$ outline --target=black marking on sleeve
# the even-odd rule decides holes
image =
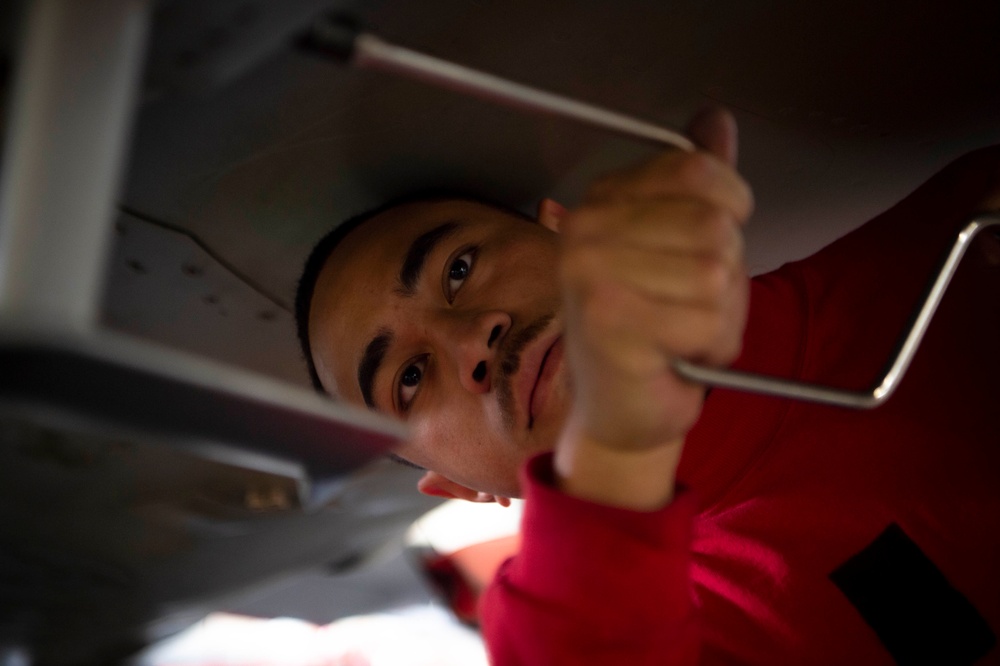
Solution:
[[[943,574],[899,526],[893,522],[871,544],[838,567],[829,577],[855,607],[898,664],[971,664],[985,655],[995,646],[996,638],[990,627],[969,600],[948,581]]]

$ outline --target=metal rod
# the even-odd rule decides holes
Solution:
[[[682,134],[626,115],[471,69],[451,62],[390,44],[370,34],[364,33],[355,38],[353,52],[353,63],[359,67],[394,73],[497,103],[537,113],[570,119],[630,137],[691,151],[695,149],[694,144]]]
[[[387,43],[372,35],[363,33],[355,36],[349,50],[353,64],[365,68],[390,72],[515,108],[574,120],[631,137],[674,147],[690,152],[696,149],[694,144],[678,132],[591,105],[544,91]],[[979,215],[961,231],[939,272],[909,331],[902,337],[895,357],[886,373],[873,388],[866,390],[847,390],[776,377],[724,369],[707,368],[679,359],[674,360],[672,369],[683,378],[707,385],[845,407],[869,409],[883,403],[894,392],[910,364],[934,313],[962,257],[974,237],[985,228],[1000,225],[1000,212]]]
[[[909,366],[936,310],[962,258],[975,236],[986,228],[1000,226],[1000,214],[991,213],[977,216],[960,232],[948,256],[942,265],[911,327],[899,342],[896,354],[884,376],[872,388],[865,390],[845,390],[770,376],[702,367],[679,359],[673,362],[674,370],[684,378],[709,385],[846,407],[869,409],[884,403],[896,389]]]

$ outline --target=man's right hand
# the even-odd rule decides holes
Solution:
[[[706,149],[691,154],[672,150],[648,162],[601,179],[589,189],[584,204],[562,220],[561,273],[566,322],[566,347],[573,378],[574,408],[556,451],[556,470],[565,491],[605,503],[650,509],[672,498],[674,473],[684,438],[700,414],[705,388],[681,380],[670,368],[675,356],[716,367],[733,362],[740,350],[748,303],[748,280],[744,265],[741,229],[753,207],[751,190],[735,171],[736,127],[728,113],[714,111],[699,115],[687,132]]]

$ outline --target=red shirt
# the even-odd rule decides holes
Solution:
[[[554,490],[549,456],[529,465],[522,551],[502,568],[482,603],[484,633],[495,664],[783,664],[1000,663],[994,635],[1000,627],[1000,270],[995,239],[980,239],[965,258],[898,392],[875,411],[855,411],[717,389],[710,393],[699,422],[688,435],[677,481],[691,490],[660,511],[646,513],[595,505]],[[988,194],[1000,192],[1000,149],[991,149],[963,158],[884,214],[815,255],[753,280],[750,319],[738,368],[854,389],[867,388],[879,376],[945,253]],[[993,242],[992,260],[982,248]]]

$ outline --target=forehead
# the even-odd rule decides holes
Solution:
[[[402,298],[395,294],[400,267],[409,248],[418,237],[443,223],[456,222],[462,230],[489,232],[510,227],[512,215],[478,203],[466,201],[443,201],[439,202],[407,204],[378,215],[347,234],[327,260],[316,282],[310,308],[309,337],[317,372],[326,387],[349,400],[360,401],[360,393],[353,378],[353,373],[364,347],[390,317],[394,302]]]

